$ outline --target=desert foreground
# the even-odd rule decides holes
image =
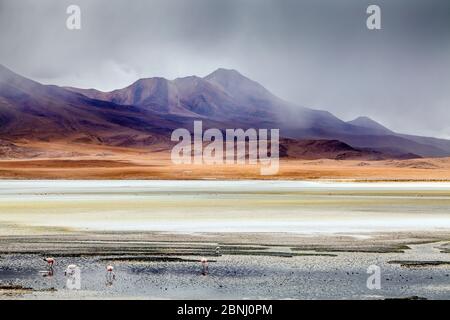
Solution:
[[[124,148],[83,144],[43,143],[23,144],[27,150],[31,150],[28,155],[25,151],[19,159],[4,154],[0,161],[0,179],[113,179],[188,180],[209,179],[226,180],[245,179],[302,180],[326,179],[333,180],[380,181],[450,181],[450,158],[426,158],[402,160],[343,160],[327,159],[305,160],[286,158],[280,158],[279,172],[275,175],[261,176],[259,165],[174,165],[170,158],[170,151],[166,144],[154,145],[149,149]]]

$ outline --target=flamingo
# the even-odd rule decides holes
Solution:
[[[46,263],[47,261],[47,270],[45,271],[40,271],[40,273],[42,273],[44,277],[49,277],[53,276],[54,272],[53,266],[55,263],[55,259],[50,257],[48,257],[43,259]]]
[[[54,267],[53,266],[55,263],[55,259],[51,257],[46,257],[48,258],[44,258],[44,261],[46,261],[48,266],[50,269]]]
[[[207,275],[208,271],[208,260],[204,257],[203,256],[200,260],[202,267],[202,275]]]
[[[81,289],[81,272],[80,268],[76,265],[72,264],[68,266],[67,267],[64,273],[67,278],[66,283],[66,287],[71,290],[76,289],[78,290]]]
[[[106,268],[107,272],[106,276],[108,281],[113,282],[111,281],[116,279],[115,278],[114,267],[110,265],[109,264]]]

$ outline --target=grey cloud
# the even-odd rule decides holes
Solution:
[[[450,2],[446,0],[375,0],[147,0],[69,0],[0,0],[0,62],[19,73],[45,83],[97,88],[107,90],[126,86],[140,77],[161,76],[169,78],[194,74],[202,76],[219,67],[233,68],[261,83],[278,96],[301,105],[328,110],[347,121],[359,115],[367,115],[397,131],[450,138]],[[69,4],[78,4],[82,10],[82,31],[70,31],[65,28],[66,9]],[[382,10],[382,31],[370,31],[365,27],[366,9],[369,4],[378,4]]]

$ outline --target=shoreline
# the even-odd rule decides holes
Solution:
[[[66,178],[26,178],[20,177],[16,178],[10,177],[0,177],[0,181],[9,181],[7,180],[16,181],[295,181],[299,182],[303,181],[314,182],[356,183],[399,183],[450,183],[450,179],[387,179],[389,178],[381,179],[353,179],[349,178],[343,179],[325,179],[319,178],[315,179],[275,178],[267,178],[255,177],[254,179],[250,178],[209,178],[200,178],[194,179],[190,178],[178,179],[154,177],[156,178],[135,178],[137,179],[129,178],[122,179],[106,178],[72,178],[74,179]]]
[[[418,183],[422,184],[431,183],[433,184],[438,183],[448,183],[450,186],[450,179],[390,179],[386,178],[384,179],[360,179],[346,178],[338,179],[320,178],[314,179],[266,178],[262,177],[248,178],[213,178],[209,177],[205,178],[187,178],[177,179],[156,177],[152,178],[127,178],[123,179],[105,178],[20,178],[0,177],[0,182],[11,181],[21,181],[28,182],[39,181],[43,182],[58,181],[76,182],[79,181],[101,181],[124,182],[130,181],[135,182],[143,181],[150,182],[168,182],[172,181],[185,182],[235,182],[293,182],[332,183],[342,184],[355,183],[361,184],[362,183],[403,183],[407,184]]]

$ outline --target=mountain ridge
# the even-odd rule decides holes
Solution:
[[[419,156],[450,156],[450,141],[439,139],[398,134],[368,118],[359,118],[346,123],[327,111],[311,109],[284,101],[256,82],[242,75],[237,70],[218,69],[205,77],[191,76],[169,80],[159,77],[139,79],[126,87],[108,92],[91,89],[83,89],[42,84],[18,75],[1,65],[0,70],[0,138],[34,138],[49,140],[73,135],[75,141],[92,141],[96,143],[132,144],[143,145],[149,140],[169,140],[171,131],[175,128],[191,126],[194,119],[204,120],[204,127],[231,128],[279,128],[282,137],[293,139],[319,139],[338,140],[354,148],[385,152],[397,156],[404,154],[415,154]]]

